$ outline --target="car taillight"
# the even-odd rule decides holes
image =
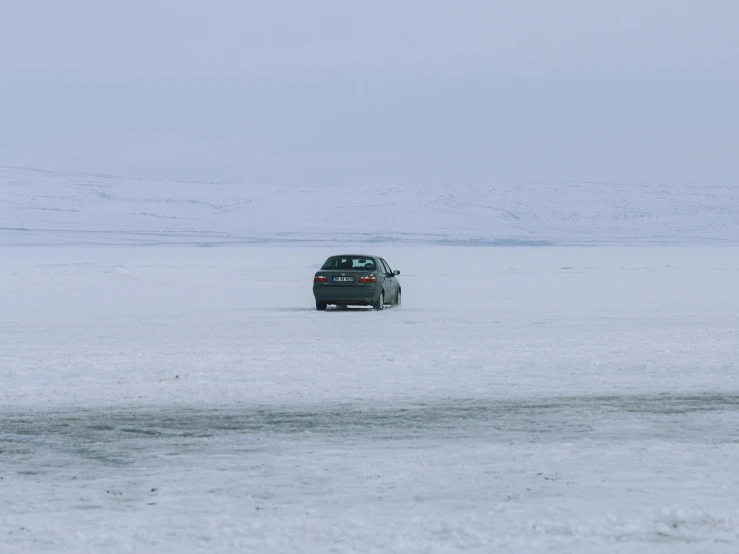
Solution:
[[[368,275],[370,276],[364,276],[360,277],[359,282],[362,283],[375,283],[377,282],[377,278],[373,275]]]
[[[314,277],[314,283],[326,283],[327,281],[327,277],[325,276],[320,276],[320,275]]]

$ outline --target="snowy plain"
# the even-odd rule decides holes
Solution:
[[[404,306],[386,311],[314,312],[309,288],[315,265],[334,250],[327,247],[251,247],[235,248],[6,248],[0,264],[0,402],[2,419],[0,461],[0,552],[178,551],[183,552],[448,552],[453,551],[734,552],[739,544],[738,476],[739,430],[739,253],[734,247],[592,248],[380,247],[402,276]]]
[[[251,218],[204,208],[203,198],[173,203],[178,218],[190,214],[187,224],[125,213],[129,181],[116,185],[114,197],[76,196],[82,187],[70,177],[51,176],[53,182],[3,183],[0,213],[7,221],[23,213],[26,221],[0,231],[0,548],[0,552],[528,552],[736,552],[739,545],[739,268],[734,189],[727,189],[713,212],[688,201],[700,197],[700,188],[684,189],[669,206],[644,201],[631,212],[650,215],[578,233],[571,217],[562,236],[552,232],[551,206],[529,198],[538,228],[517,238],[550,246],[448,246],[445,242],[495,241],[495,232],[465,215],[444,215],[446,232],[423,212],[424,234],[447,233],[437,241],[397,232],[386,242],[365,233],[356,199],[339,218],[336,241],[327,240],[316,213],[292,211],[298,234],[280,238],[274,198]],[[401,274],[404,306],[382,312],[359,310],[315,312],[310,282],[317,266],[336,249],[381,253]],[[567,246],[564,237],[598,237],[598,244],[627,243],[638,225],[646,246]],[[130,195],[192,199],[195,192],[150,184]],[[415,225],[398,220],[390,193],[385,221],[409,233]],[[74,210],[47,228],[49,207]],[[56,199],[38,200],[45,210],[27,209],[42,188]],[[586,213],[587,197],[569,213]],[[461,225],[477,226],[466,236]]]

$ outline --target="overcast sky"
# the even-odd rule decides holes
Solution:
[[[406,0],[364,2],[205,0],[103,2],[99,0],[19,1],[4,3],[0,20],[0,165],[186,180],[232,180],[274,183],[458,183],[483,184],[593,180],[633,182],[739,183],[739,3],[735,0],[562,0],[558,1]]]

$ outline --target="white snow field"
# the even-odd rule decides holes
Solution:
[[[40,246],[72,235],[6,230],[0,236],[10,247],[0,248],[0,553],[164,552],[197,553],[305,553],[582,552],[737,553],[739,544],[739,246],[601,247],[450,247],[416,244],[359,246],[349,238],[334,245],[205,247]],[[311,290],[313,270],[332,252],[361,248],[383,254],[400,274],[405,304],[389,310],[314,311]],[[143,236],[124,229],[118,212],[98,216],[82,198],[75,216],[49,215],[61,227],[81,224],[74,236],[86,244],[115,241],[100,230],[107,222],[123,244]],[[726,195],[723,212],[696,213],[688,240],[699,236],[736,239],[732,197]],[[215,219],[190,222],[198,241],[218,225]],[[31,203],[26,185],[17,184],[19,196],[3,195],[6,216],[9,202]],[[307,217],[297,223],[302,233],[320,219],[306,206]],[[79,187],[71,185],[58,204],[74,204]],[[126,203],[100,200],[99,208],[121,210]],[[139,231],[160,230],[142,214]],[[179,204],[177,214],[205,207]]]
[[[118,244],[139,245],[186,244],[216,245],[276,242],[299,243],[356,243],[387,242],[450,244],[556,244],[739,243],[739,186],[672,184],[627,185],[603,183],[567,183],[473,187],[461,185],[413,186],[408,185],[352,187],[330,184],[323,186],[268,186],[233,183],[178,183],[0,167],[0,245]]]

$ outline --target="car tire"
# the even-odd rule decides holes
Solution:
[[[327,303],[322,301],[316,301],[316,310],[321,311],[326,311],[327,307]]]
[[[397,292],[395,302],[394,304],[396,307],[401,305],[402,300],[402,296],[400,288]]]
[[[380,310],[384,310],[384,306],[385,300],[384,291],[381,291],[381,292],[377,300],[373,305],[374,310],[378,311]]]

